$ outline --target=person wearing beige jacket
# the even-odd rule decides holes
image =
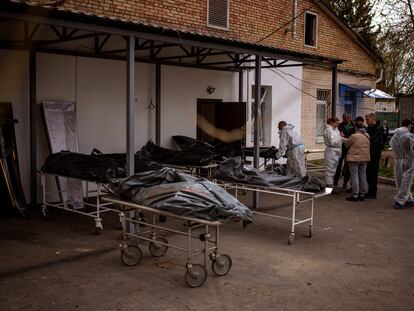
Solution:
[[[368,190],[368,186],[366,178],[366,172],[367,162],[370,161],[370,138],[363,124],[364,120],[362,117],[357,117],[356,120],[355,133],[350,136],[350,138],[345,141],[345,144],[348,149],[346,160],[349,164],[352,190],[353,195],[345,199],[349,201],[363,201]]]

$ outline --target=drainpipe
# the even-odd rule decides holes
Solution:
[[[296,25],[297,7],[297,0],[292,0],[292,24],[291,28],[292,38],[295,39],[296,37]]]
[[[384,71],[382,66],[381,69],[381,70],[379,79],[375,81],[375,89],[377,85],[377,84],[383,80],[383,73]]]

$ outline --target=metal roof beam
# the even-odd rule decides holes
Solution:
[[[81,30],[124,36],[134,36],[142,39],[153,40],[183,45],[194,46],[205,48],[210,48],[216,50],[222,50],[230,52],[253,55],[259,55],[265,57],[270,57],[318,65],[332,65],[336,63],[341,63],[341,60],[329,60],[323,57],[313,57],[309,56],[293,55],[279,51],[272,51],[272,49],[263,47],[259,50],[252,47],[238,47],[233,45],[229,42],[228,44],[193,40],[177,36],[176,37],[133,30],[136,25],[131,25],[124,23],[118,22],[120,28],[111,27],[103,25],[94,24],[71,20],[66,20],[62,18],[49,17],[45,18],[45,16],[6,11],[0,11],[0,18],[6,18],[50,25],[73,28],[77,28]]]

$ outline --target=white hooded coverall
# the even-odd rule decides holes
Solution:
[[[279,147],[276,157],[279,158],[286,155],[287,159],[286,175],[295,177],[302,178],[306,176],[306,170],[304,154],[304,146],[299,135],[293,130],[293,126],[287,125],[281,129],[279,133],[280,140]]]
[[[402,205],[413,200],[413,197],[411,191],[411,186],[413,182],[414,172],[414,134],[410,133],[407,127],[401,127],[396,129],[394,134],[390,141],[390,145],[395,155],[394,171],[396,187],[398,188],[398,192],[394,199],[395,201]]]
[[[323,137],[326,148],[324,153],[326,166],[325,177],[326,186],[333,187],[333,181],[341,154],[342,154],[342,138],[338,129],[339,128],[334,128],[328,124],[325,129]]]

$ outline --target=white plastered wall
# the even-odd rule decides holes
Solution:
[[[301,132],[301,107],[302,69],[301,65],[296,67],[286,67],[278,69],[262,69],[261,84],[264,86],[270,86],[272,95],[271,120],[272,120],[271,127],[271,145],[275,146],[279,146],[279,138],[277,126],[278,122],[283,120],[295,126],[295,130],[299,133]],[[254,70],[251,70],[248,74],[247,80],[245,77],[245,83],[246,87],[245,94],[245,98],[248,98],[249,107],[251,107],[252,87],[255,83],[254,81],[255,77]],[[251,115],[250,108],[248,108],[247,139],[248,146],[252,144],[249,134],[253,125],[251,121]],[[292,62],[288,62],[285,64],[296,64]]]
[[[94,147],[106,153],[115,152],[124,152],[126,148],[126,71],[126,62],[38,53],[37,58],[37,81],[38,125],[38,169],[49,153],[42,120],[40,116],[40,103],[44,100],[76,101],[80,153],[90,153]],[[196,137],[196,120],[197,98],[223,99],[223,101],[237,101],[238,87],[238,77],[235,73],[168,66],[162,66],[161,85],[161,144],[166,147],[173,147],[171,136],[176,134]],[[28,201],[30,197],[29,118],[29,65],[27,52],[4,50],[0,50],[0,101],[12,101],[15,117],[20,120],[16,127],[16,132],[22,181]],[[155,140],[155,110],[149,108],[151,101],[155,104],[155,65],[139,63],[136,66],[136,91],[135,146],[137,151],[150,138]],[[210,84],[217,89],[211,96],[206,90]]]

